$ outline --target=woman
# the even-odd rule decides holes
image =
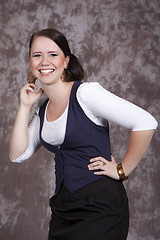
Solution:
[[[138,107],[118,97],[101,87],[97,82],[93,83],[81,83],[84,75],[83,70],[77,58],[71,52],[66,39],[61,33],[53,29],[44,29],[32,35],[30,43],[30,69],[35,78],[39,79],[43,88],[36,92],[37,87],[35,83],[29,83],[22,87],[20,94],[20,105],[10,138],[10,157],[13,162],[22,162],[31,157],[38,148],[42,145],[55,154],[56,184],[56,191],[54,196],[50,200],[52,215],[49,232],[49,240],[58,240],[67,239],[71,240],[90,239],[95,240],[99,239],[104,240],[126,240],[128,231],[128,203],[126,193],[122,181],[127,179],[129,174],[134,170],[140,161],[147,149],[157,125],[156,121],[149,113]],[[126,153],[120,164],[117,164],[111,155],[110,146],[108,121],[114,122],[120,125],[132,129]],[[34,116],[30,124],[29,123],[30,112],[33,105],[42,95],[44,90],[48,98]]]

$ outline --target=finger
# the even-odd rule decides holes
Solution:
[[[105,170],[104,163],[102,161],[98,161],[93,163],[89,165],[88,164],[88,169],[91,170],[96,170],[100,169],[101,170]]]
[[[94,172],[95,175],[106,175],[106,172],[105,171],[102,171],[98,172]]]
[[[98,161],[100,160],[93,162],[87,166],[89,166],[93,167],[101,164],[102,164],[102,161]]]
[[[33,87],[37,89],[39,87],[34,83],[27,83],[27,85]]]
[[[91,171],[98,170],[100,170],[100,167],[99,166],[95,166],[88,169]]]
[[[27,84],[21,89],[24,90],[22,89],[36,93],[34,89],[37,89],[39,87],[35,84]]]
[[[90,162],[100,161],[99,160],[101,161],[106,160],[102,157],[101,156],[97,157],[90,159]]]
[[[97,157],[92,159],[91,158],[90,162],[100,164],[100,163],[102,164],[100,165],[104,167],[108,162],[109,161],[102,157]],[[92,166],[92,165],[91,164],[91,166]]]
[[[96,166],[88,167],[90,171],[91,170],[104,170],[101,168],[103,167],[98,165]]]
[[[23,91],[23,89],[28,90],[34,92],[34,89],[38,89],[38,86],[35,84],[31,84],[27,83],[22,89]]]
[[[35,92],[33,88],[29,86],[28,87],[27,85],[23,87],[22,90],[23,92],[23,90],[28,91]]]
[[[44,90],[42,88],[38,90],[40,91],[37,92],[38,95],[42,96],[44,92]]]

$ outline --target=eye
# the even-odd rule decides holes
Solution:
[[[58,56],[58,54],[54,53],[50,53],[49,56],[52,57]]]
[[[33,57],[37,58],[42,56],[40,55],[42,54],[37,53],[32,55],[34,56]]]

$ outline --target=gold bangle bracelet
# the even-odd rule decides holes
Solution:
[[[128,176],[126,176],[123,168],[121,163],[120,162],[117,166],[117,172],[121,181],[124,181],[128,179]]]

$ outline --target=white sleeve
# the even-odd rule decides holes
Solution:
[[[13,160],[10,157],[11,161],[18,163],[24,162],[24,161],[29,159],[37,150],[41,145],[40,140],[39,134],[40,124],[40,119],[38,113],[37,113],[33,116],[32,120],[29,125],[28,129],[29,141],[28,146],[24,153],[21,154],[17,159]]]
[[[103,88],[99,83],[95,82],[89,83],[84,83],[79,86],[77,93],[77,98],[79,103],[86,114],[90,119],[100,118],[105,119],[108,121],[113,122],[119,125],[130,129],[133,131],[140,131],[145,130],[156,129],[158,124],[154,117],[146,111],[132,103],[125,100],[117,96]]]

